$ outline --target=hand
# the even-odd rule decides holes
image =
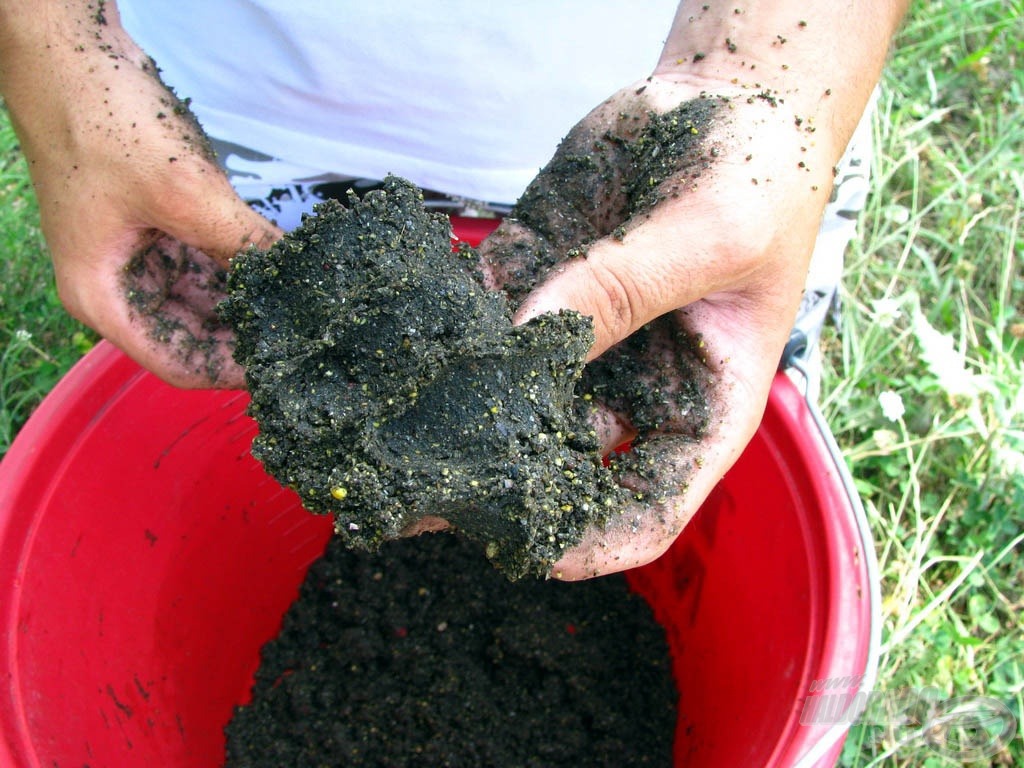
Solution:
[[[520,322],[543,312],[569,307],[593,318],[596,338],[583,384],[613,382],[595,416],[606,451],[633,439],[633,454],[611,464],[618,483],[634,492],[634,502],[614,515],[606,527],[593,530],[551,570],[555,578],[578,579],[629,568],[655,559],[670,545],[755,432],[800,299],[819,222],[831,185],[834,149],[769,94],[739,88],[708,93],[684,81],[658,75],[619,92],[578,123],[521,200],[517,209],[480,248],[490,281],[521,301],[516,320]],[[676,139],[644,144],[647,125],[671,125],[651,114],[677,118]],[[562,260],[545,278],[537,273]],[[678,157],[672,151],[689,141],[689,147]]]
[[[201,129],[182,102],[161,83],[154,64],[121,29],[113,3],[107,4],[102,23],[90,4],[70,3],[44,14],[12,15],[4,19],[3,88],[28,161],[39,202],[42,227],[53,258],[59,295],[70,313],[102,334],[142,365],[178,386],[243,386],[242,372],[231,357],[230,331],[218,321],[214,308],[222,293],[224,269],[233,254],[250,244],[266,247],[281,233],[239,199],[218,167]]]

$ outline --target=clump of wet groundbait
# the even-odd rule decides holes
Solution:
[[[333,514],[336,532],[351,546],[373,550],[424,517],[439,517],[484,548],[489,558],[511,578],[546,573],[562,554],[629,497],[601,467],[598,442],[573,398],[593,336],[590,320],[572,312],[547,314],[514,328],[509,304],[503,293],[484,290],[469,254],[452,254],[449,220],[424,211],[419,193],[409,182],[391,176],[381,189],[345,205],[330,200],[268,251],[251,250],[235,259],[221,311],[237,332],[236,360],[245,368],[253,415],[260,428],[251,450],[273,476],[298,492],[308,510]]]
[[[711,411],[707,395],[714,383],[701,344],[670,314],[652,322],[583,368],[593,338],[589,319],[572,312],[545,315],[514,328],[511,313],[553,266],[585,254],[588,244],[603,236],[622,236],[666,196],[682,195],[711,164],[704,145],[720,101],[701,97],[663,115],[607,103],[608,116],[576,126],[517,203],[510,218],[488,240],[481,261],[502,291],[485,291],[471,248],[452,255],[448,220],[425,212],[416,188],[394,176],[362,200],[351,195],[348,207],[330,201],[266,253],[252,250],[235,260],[222,313],[237,332],[236,360],[245,368],[259,430],[252,451],[279,481],[297,490],[309,510],[334,514],[336,532],[351,546],[373,549],[426,517],[442,518],[478,544],[510,578],[545,573],[584,533],[635,501],[652,506],[681,491],[693,467],[676,465],[677,441],[697,441],[705,434]],[[620,415],[638,432],[633,451],[602,467],[596,437],[588,425],[589,403],[600,401]]]

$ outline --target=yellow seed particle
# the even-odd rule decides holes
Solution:
[[[335,486],[330,489],[331,496],[337,500],[343,500],[347,497],[348,493],[347,488],[339,486]]]

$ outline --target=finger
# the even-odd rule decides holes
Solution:
[[[545,312],[572,309],[593,318],[595,342],[587,359],[594,359],[607,349],[661,315],[722,291],[747,285],[765,260],[757,261],[739,248],[704,235],[705,226],[687,226],[690,216],[667,208],[656,211],[622,235],[603,238],[588,248],[586,254],[557,268],[523,303],[516,317],[516,323]]]
[[[282,231],[247,205],[235,192],[219,169],[207,164],[189,168],[186,164],[175,180],[172,188],[161,194],[157,208],[140,213],[159,230],[214,257],[222,266],[226,266],[234,255],[248,247],[268,248],[282,236]]]
[[[418,536],[427,533],[435,533],[445,531],[450,528],[450,524],[442,518],[436,516],[428,515],[413,521],[401,531],[400,536],[404,538]]]
[[[568,552],[551,569],[552,578],[572,581],[591,578],[640,566],[659,557],[678,536],[716,484],[723,465],[731,464],[735,457],[727,445],[698,445],[680,436],[664,435],[646,441],[643,447],[617,458],[615,462],[631,462],[634,468],[623,473],[620,483],[632,487],[636,499],[617,512],[604,526],[590,529],[579,544]]]
[[[232,357],[233,334],[218,316],[216,307],[223,295],[225,272],[213,259],[170,238],[165,237],[135,246],[127,265],[120,269],[109,269],[105,261],[61,263],[57,271],[58,285],[67,308],[73,315],[93,328],[140,364],[171,384],[190,388],[205,387],[238,388],[244,386],[244,374]]]
[[[588,418],[588,422],[594,431],[603,456],[637,437],[637,431],[625,416],[605,406],[598,404]]]
[[[116,293],[110,303],[111,311],[91,324],[102,335],[141,366],[171,385],[182,388],[215,388],[238,389],[245,387],[244,372],[231,356],[231,338],[225,331],[215,331],[200,339],[187,322],[176,321],[169,312],[161,318],[142,318],[132,313]]]
[[[641,436],[629,453],[615,457],[607,470],[616,473],[618,484],[634,492],[634,500],[615,513],[605,525],[590,529],[580,543],[567,553],[551,570],[552,577],[563,580],[580,580],[637,567],[656,559],[673,543],[727,470],[732,466],[756,430],[762,417],[775,367],[762,362],[752,369],[750,355],[741,353],[723,367],[712,399],[706,434],[697,442],[689,435],[664,433]]]

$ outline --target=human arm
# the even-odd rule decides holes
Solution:
[[[249,244],[267,246],[281,233],[247,206],[229,186],[187,105],[162,84],[156,66],[121,27],[115,3],[77,0],[29,3],[0,0],[0,88],[26,156],[39,203],[42,226],[54,263],[58,292],[68,310],[160,376],[180,386],[241,386],[242,374],[230,355],[230,333],[216,318],[215,306],[227,259]]]
[[[782,1],[749,5],[682,3],[653,76],[622,90],[580,122],[527,195],[550,211],[507,222],[484,248],[486,265],[496,284],[515,283],[524,241],[548,241],[545,247],[564,256],[583,244],[586,256],[569,258],[523,300],[518,320],[566,306],[594,318],[596,342],[589,355],[592,361],[617,344],[611,355],[628,358],[630,369],[653,386],[666,377],[697,381],[708,406],[703,419],[679,415],[677,402],[666,396],[661,414],[644,414],[638,434],[636,408],[621,398],[599,415],[606,449],[632,437],[653,468],[641,473],[637,461],[623,463],[619,483],[636,491],[638,498],[603,530],[595,530],[552,570],[556,577],[574,579],[620,570],[652,560],[669,546],[714,486],[741,453],[760,421],[770,386],[797,309],[822,211],[831,190],[833,172],[874,86],[907,3],[811,4]],[[559,157],[599,156],[594,150],[633,142],[652,113],[665,114],[687,102],[712,111],[696,153],[656,183],[662,194],[654,204],[624,213],[619,192],[636,181],[639,166],[615,160],[613,169],[559,165]],[[610,201],[573,193],[573,188],[598,188],[598,178],[614,189]],[[585,220],[576,233],[544,221]],[[619,343],[644,327],[649,341]]]

